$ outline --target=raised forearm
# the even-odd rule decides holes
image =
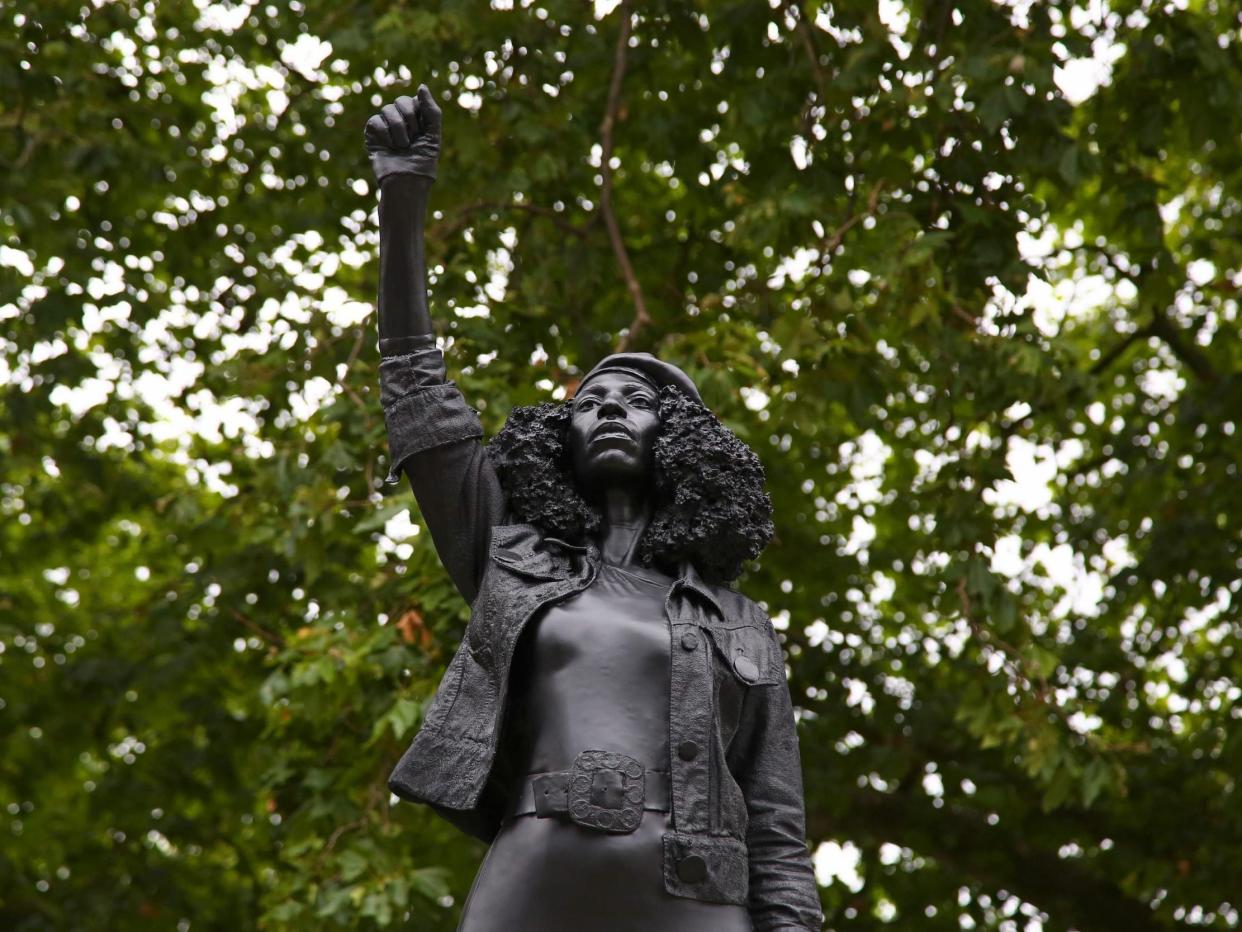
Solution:
[[[424,250],[424,223],[431,185],[436,175],[440,149],[442,114],[429,89],[421,84],[416,97],[402,95],[380,109],[367,123],[365,133],[367,150],[380,191],[380,247],[379,328],[381,356],[403,355],[426,347],[433,331],[428,310]]]
[[[382,183],[379,211],[380,237],[380,280],[378,297],[380,348],[382,356],[399,355],[415,348],[426,341],[410,338],[424,338],[432,334],[432,324],[428,308],[424,251],[424,225],[432,178],[407,173],[388,176]]]

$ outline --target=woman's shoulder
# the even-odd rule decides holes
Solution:
[[[766,609],[762,604],[752,599],[734,585],[706,580],[697,569],[688,564],[683,564],[683,573],[695,588],[706,592],[715,602],[725,619],[746,624],[767,628],[771,628],[771,621]]]
[[[717,586],[720,591],[718,598],[729,600],[734,607],[738,616],[757,626],[764,627],[771,627],[771,619],[765,607],[736,588]]]

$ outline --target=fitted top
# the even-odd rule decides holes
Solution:
[[[671,644],[665,605],[674,578],[652,569],[603,564],[588,588],[535,614],[523,631],[513,659],[506,730],[502,740],[518,786],[524,774],[568,770],[582,750],[610,750],[624,752],[651,770],[668,770]],[[633,833],[611,834],[587,831],[564,818],[515,817],[503,823],[466,901],[458,932],[638,932],[748,932],[752,927],[746,908],[669,894],[664,877],[664,838],[674,830],[668,812],[648,810]]]
[[[604,562],[591,586],[565,601],[551,605],[528,622],[517,647],[512,669],[507,745],[516,774],[568,770],[581,750],[615,750],[629,755],[649,769],[668,770],[670,629],[665,612],[665,600],[674,578],[652,568],[627,566],[623,569]]]

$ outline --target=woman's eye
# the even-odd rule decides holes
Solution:
[[[636,397],[631,400],[631,404],[638,407],[650,407],[650,401],[644,397]]]

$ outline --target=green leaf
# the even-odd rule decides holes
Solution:
[[[1084,807],[1091,807],[1103,791],[1108,788],[1116,782],[1112,767],[1105,761],[1097,758],[1091,761],[1085,768],[1082,779],[1082,798]]]
[[[1061,662],[1056,654],[1035,644],[1029,644],[1024,651],[1024,658],[1036,676],[1042,679],[1050,678]]]
[[[346,882],[352,882],[363,876],[368,870],[367,858],[359,852],[350,850],[342,853],[337,859],[342,879]]]
[[[1077,147],[1069,144],[1063,150],[1058,165],[1058,170],[1061,177],[1065,182],[1072,185],[1077,183],[1080,179],[1079,154]]]
[[[449,894],[446,871],[436,868],[426,868],[413,871],[410,875],[410,882],[411,888],[421,895],[431,900],[438,901]]]

